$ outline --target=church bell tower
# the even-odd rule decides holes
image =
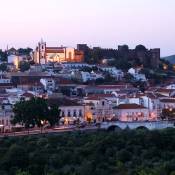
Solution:
[[[46,42],[42,41],[44,40],[42,38],[38,45],[39,52],[39,56],[40,64],[46,64],[47,60],[46,59]]]

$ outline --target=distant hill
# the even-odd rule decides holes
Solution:
[[[163,59],[169,61],[171,64],[175,64],[175,55],[171,55],[173,56],[162,57],[161,59]]]

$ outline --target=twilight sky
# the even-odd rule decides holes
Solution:
[[[149,48],[161,47],[161,56],[175,54],[175,0],[0,0],[1,5],[0,16],[0,48],[6,48],[7,45],[17,47],[30,47],[35,48],[38,41],[42,38],[51,46],[60,46],[58,45],[74,46],[78,43],[86,43],[91,46],[96,46],[117,48],[118,45],[127,44],[132,48],[139,44],[142,44]]]

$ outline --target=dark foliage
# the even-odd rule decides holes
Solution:
[[[25,61],[21,61],[19,65],[19,68],[21,72],[24,72],[30,69],[30,63]]]
[[[1,65],[0,63],[0,71],[4,72],[7,71],[7,64],[6,63],[2,63]]]
[[[132,131],[128,130],[113,132],[95,132],[85,133],[79,132],[54,135],[40,136],[35,136],[12,138],[4,138],[0,139],[0,174],[5,175],[9,174],[12,175],[76,175],[173,175],[175,171],[175,129],[168,129],[160,131],[150,131],[141,129]]]
[[[25,101],[21,100],[20,102],[16,103],[13,109],[14,115],[12,120],[12,124],[16,124],[18,123],[25,126],[27,128],[33,127],[35,126],[42,127],[42,122],[45,121],[49,122],[50,126],[53,126],[58,123],[59,119],[59,110],[57,105],[48,105],[48,102],[45,100],[41,98],[33,98],[28,101]]]
[[[0,61],[7,61],[7,52],[5,51],[3,52],[0,48]]]
[[[30,54],[33,50],[34,49],[28,48],[19,48],[17,51],[19,55],[28,55],[29,57]]]

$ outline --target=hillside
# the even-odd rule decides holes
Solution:
[[[175,64],[175,55],[172,55],[170,56],[160,58],[168,61],[172,64]]]
[[[115,132],[99,132],[81,133],[79,132],[56,135],[31,136],[27,137],[1,138],[0,141],[0,175],[175,175],[175,129],[167,129],[160,131],[134,130],[127,130]]]

